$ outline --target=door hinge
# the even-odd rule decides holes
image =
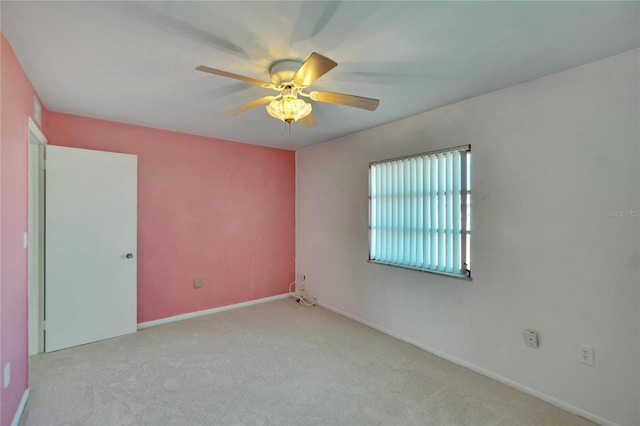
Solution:
[[[42,329],[43,331],[46,330],[46,320],[44,321],[42,321]]]

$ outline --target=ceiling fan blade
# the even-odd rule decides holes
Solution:
[[[126,16],[132,18],[141,23],[155,27],[164,31],[170,32],[176,35],[226,52],[248,60],[249,56],[248,52],[241,47],[226,39],[215,34],[213,28],[219,34],[229,33],[218,25],[212,25],[208,27],[201,27],[186,19],[186,13],[179,13],[188,9],[183,6],[174,2],[119,2],[117,7],[121,7]],[[202,10],[196,10],[195,14],[206,12],[207,19],[223,20],[222,16],[216,16],[205,6],[198,5]],[[193,9],[189,8],[189,16],[195,13]]]
[[[205,66],[201,65],[195,68],[196,70],[209,73],[226,77],[247,82],[265,88],[273,88],[272,84],[267,82],[236,74],[212,68]]]
[[[338,104],[374,111],[378,107],[380,100],[369,98],[352,95],[328,92],[311,91],[310,94],[310,98],[316,101]]]
[[[311,1],[303,2],[298,16],[295,23],[290,39],[291,44],[311,39],[323,31],[335,15],[337,10],[343,1],[330,0],[332,1]],[[316,24],[312,25],[313,21]]]
[[[338,65],[336,62],[317,53],[313,52],[301,66],[293,77],[293,81],[298,84],[305,87],[310,85],[319,78]]]
[[[297,120],[301,125],[303,128],[308,129],[313,128],[318,126],[318,125],[312,113],[311,113],[306,116],[298,120]]]
[[[276,96],[267,96],[251,101],[224,113],[230,115],[236,115],[258,106],[268,103],[273,100]]]

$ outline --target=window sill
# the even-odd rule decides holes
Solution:
[[[463,275],[444,272],[414,267],[405,265],[401,265],[385,262],[368,259],[367,262],[369,263],[382,265],[411,270],[432,274],[444,276],[461,280],[468,281],[472,281],[471,275]]]

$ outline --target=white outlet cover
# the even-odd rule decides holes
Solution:
[[[536,332],[530,330],[526,330],[522,333],[524,341],[527,346],[534,348],[538,348],[538,337]]]
[[[578,347],[578,361],[584,364],[591,366],[595,366],[595,348],[585,345],[579,344]]]

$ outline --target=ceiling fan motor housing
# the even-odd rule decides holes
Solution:
[[[271,64],[268,70],[271,76],[270,80],[276,87],[285,88],[280,86],[286,85],[291,83],[295,74],[302,65],[301,61],[289,59],[277,61]]]

